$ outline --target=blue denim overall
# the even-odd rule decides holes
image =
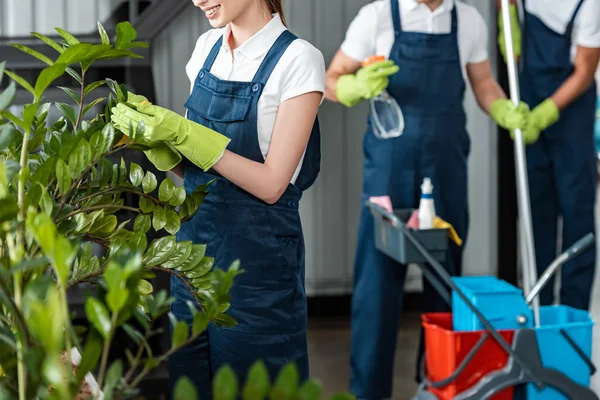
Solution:
[[[387,90],[399,103],[405,118],[404,132],[400,137],[384,140],[376,138],[369,124],[364,141],[365,164],[364,173],[363,204],[371,196],[389,195],[395,208],[417,208],[420,196],[420,185],[425,177],[431,178],[434,186],[434,201],[437,214],[455,227],[460,237],[466,239],[468,224],[467,185],[467,159],[470,149],[470,139],[466,130],[466,119],[463,107],[465,84],[462,73],[458,47],[456,5],[452,11],[452,26],[450,34],[431,34],[402,31],[399,0],[390,0],[395,39],[389,58],[400,67],[400,71],[391,77]],[[351,373],[351,391],[360,399],[374,400],[391,398],[395,349],[407,266],[399,264],[376,249],[374,242],[372,214],[363,206],[358,236],[352,316]],[[425,281],[426,312],[447,311],[448,306],[432,287]],[[463,249],[452,243],[444,265],[451,275],[460,275]]]
[[[179,377],[187,376],[194,382],[201,398],[211,399],[210,382],[216,371],[226,363],[232,367],[240,382],[244,382],[249,368],[256,360],[262,359],[273,378],[287,362],[296,362],[302,381],[308,377],[307,341],[306,336],[307,310],[305,288],[305,264],[304,242],[298,207],[303,191],[310,187],[320,171],[320,130],[317,118],[314,125],[300,173],[295,184],[290,184],[280,199],[273,205],[267,204],[212,171],[205,173],[186,159],[184,185],[187,192],[192,192],[197,186],[216,179],[195,216],[181,227],[177,240],[189,240],[195,243],[207,244],[207,256],[215,257],[215,268],[227,269],[234,260],[239,259],[244,273],[237,277],[231,290],[231,306],[228,312],[239,324],[233,328],[210,326],[207,333],[193,344],[174,355],[170,360],[171,388]],[[228,150],[257,162],[265,162],[259,146],[257,130],[258,100],[272,71],[287,48],[297,37],[285,30],[273,45],[251,82],[226,81],[216,78],[210,71],[221,47],[222,39],[217,40],[196,79],[194,89],[185,105],[188,110],[188,118],[225,135],[231,139]],[[192,299],[184,285],[176,279],[171,279],[171,291],[176,300],[172,307],[174,315],[191,323],[191,316],[186,301]]]
[[[594,146],[594,131],[596,88],[595,84],[565,109],[561,111],[559,121],[541,133],[539,140],[526,148],[536,260],[540,276],[557,255],[557,221],[560,214],[563,219],[563,230],[562,247],[567,248],[584,235],[595,231],[594,218],[594,207],[596,195],[596,162]],[[520,89],[522,98],[532,109],[549,97],[563,84],[574,71],[570,56],[572,43],[571,36],[575,19],[584,1],[580,0],[564,34],[555,32],[549,28],[536,16],[526,12],[525,16],[523,40],[522,71],[520,75]],[[595,247],[562,266],[561,303],[573,307],[587,310],[590,305],[590,299],[595,270]],[[548,284],[540,295],[540,303],[545,306],[553,302],[553,284]]]

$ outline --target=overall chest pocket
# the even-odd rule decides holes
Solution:
[[[252,104],[253,97],[244,93],[237,93],[233,85],[217,84],[216,91],[205,86],[201,82],[196,82],[191,96],[185,104],[186,108],[200,117],[213,122],[220,123],[229,123],[243,121],[245,120]]]

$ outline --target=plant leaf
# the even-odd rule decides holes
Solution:
[[[144,172],[141,167],[137,164],[131,161],[130,166],[130,180],[133,185],[137,187],[142,183],[144,176]]]
[[[106,400],[110,400],[109,396],[118,385],[123,375],[123,366],[121,360],[116,360],[118,361],[113,362],[106,375],[106,381],[105,385],[103,389],[103,393],[105,393]]]
[[[90,165],[91,159],[91,152],[89,144],[86,140],[80,139],[75,147],[71,152],[69,156],[68,164],[72,174],[73,178],[79,177],[86,168]]]
[[[127,301],[129,294],[128,290],[124,288],[117,287],[110,289],[106,297],[106,301],[109,308],[113,313],[117,313],[121,311],[125,305]]]
[[[68,239],[62,236],[57,236],[55,241],[55,245],[53,249],[53,253],[54,263],[56,267],[56,272],[58,277],[60,278],[59,282],[66,282],[69,275],[73,260],[75,256],[75,253]]]
[[[77,382],[81,382],[84,378],[87,373],[93,370],[96,366],[100,358],[102,351],[102,341],[99,335],[95,332],[89,332],[82,354],[82,358],[80,363],[77,369]]]
[[[314,380],[308,380],[301,386],[297,394],[298,400],[314,400],[322,398],[322,385],[318,382]]]
[[[6,70],[5,73],[7,75],[22,87],[35,96],[35,91],[29,82],[28,82],[23,78],[16,74],[10,71]]]
[[[203,332],[205,331],[208,326],[209,322],[208,317],[204,312],[200,311],[195,313],[193,318],[192,329],[192,335],[195,337],[199,335]]]
[[[157,186],[157,181],[156,177],[152,172],[148,171],[147,171],[145,176],[144,177],[142,182],[142,186],[144,193],[148,194],[155,190]]]
[[[186,194],[185,189],[184,187],[179,187],[175,189],[173,196],[169,201],[170,205],[175,207],[179,206],[183,204],[186,198]]]
[[[243,391],[243,400],[265,399],[268,393],[270,384],[268,372],[265,365],[262,361],[258,360],[252,366],[249,371]]]
[[[113,233],[118,223],[116,215],[108,215],[95,221],[93,225],[90,228],[90,233],[100,236],[105,236],[109,235]]]
[[[22,45],[14,43],[10,43],[10,47],[11,46],[20,50],[21,51],[34,57],[50,66],[54,64],[54,62],[49,58],[43,54],[27,46]]]
[[[147,266],[156,266],[161,264],[165,262],[171,255],[174,252],[176,240],[174,236],[166,236],[153,241],[152,243],[146,252],[143,259],[143,263]]]
[[[185,262],[177,267],[176,268],[177,271],[184,272],[191,270],[199,264],[204,258],[206,251],[207,246],[203,244],[194,244],[191,251],[189,256]]]
[[[78,39],[77,39],[71,34],[65,30],[61,28],[56,28],[54,29],[58,32],[60,36],[64,38],[67,43],[72,46],[73,45],[80,43]]]
[[[75,91],[69,88],[60,86],[58,87],[62,90],[73,99],[75,103],[79,105],[80,103],[80,96],[75,93]]]
[[[111,150],[114,142],[116,133],[114,128],[112,124],[108,124],[103,128],[102,133],[105,139],[105,147],[103,153],[107,152]]]
[[[65,162],[61,159],[58,159],[56,166],[56,173],[58,189],[60,194],[63,195],[67,193],[71,186],[72,182],[72,178],[71,173]]]
[[[97,99],[96,99],[89,104],[83,109],[82,114],[83,115],[85,116],[88,112],[91,109],[103,101],[107,100],[105,99],[107,98],[99,98]]]
[[[139,201],[139,205],[141,212],[147,214],[152,213],[152,212],[155,208],[155,204],[152,200],[145,197],[140,197]]]
[[[147,281],[142,279],[139,283],[138,285],[138,289],[141,295],[151,295],[153,292],[153,287],[151,283]]]
[[[102,43],[105,44],[110,44],[110,40],[108,35],[106,31],[100,22],[97,23],[97,24]]]
[[[86,95],[86,96],[94,90],[106,84],[106,82],[105,80],[101,80],[92,83],[86,86],[84,91],[84,95]]]
[[[43,93],[56,79],[64,74],[67,67],[67,65],[58,63],[51,66],[45,68],[40,74],[36,82],[35,89],[35,94],[36,99],[40,99]]]
[[[290,399],[296,391],[298,387],[299,377],[296,365],[293,363],[284,366],[280,372],[275,383],[275,387],[273,389],[273,393],[277,398]]]
[[[57,43],[51,39],[44,35],[36,32],[32,32],[32,35],[36,37],[60,53],[64,52],[64,48],[62,47]]]
[[[184,262],[189,258],[192,251],[193,246],[191,241],[183,241],[176,243],[174,251],[171,255],[168,260],[164,262],[160,267],[168,269],[173,269],[180,265]]]
[[[134,228],[133,226],[134,231],[139,232],[147,233],[150,230],[151,226],[151,216],[146,214],[138,214],[134,222]]]
[[[72,77],[81,85],[82,83],[82,79],[81,75],[71,68],[66,68],[66,72]]]
[[[193,269],[189,271],[183,273],[190,279],[197,279],[201,277],[210,272],[214,265],[214,257],[204,257],[197,266]]]
[[[20,136],[20,132],[15,129],[13,125],[9,124],[0,125],[0,152],[12,145],[16,139]]]
[[[175,386],[174,393],[174,400],[198,400],[198,395],[194,385],[188,377],[184,376],[179,378]]]
[[[156,206],[153,212],[153,216],[152,223],[154,230],[158,231],[165,227],[167,223],[167,219],[165,210],[159,206]]]
[[[159,188],[159,200],[163,202],[167,202],[173,197],[176,188],[174,183],[169,178],[165,178],[161,184]]]
[[[106,308],[100,301],[93,297],[87,297],[85,304],[85,309],[87,317],[94,327],[102,335],[104,339],[108,339],[112,329],[110,317]]]
[[[0,111],[4,110],[10,106],[16,94],[16,86],[15,82],[11,82],[9,85],[0,96]],[[1,142],[2,138],[0,138]]]
[[[96,132],[91,136],[90,141],[90,148],[92,152],[91,156],[92,160],[98,160],[101,158],[105,151],[106,146],[105,139],[104,135],[100,132]],[[104,169],[103,172],[104,174]]]
[[[166,223],[165,227],[164,227],[167,232],[172,235],[176,234],[179,231],[180,227],[180,219],[178,214],[173,210],[167,210],[166,213]]]
[[[173,330],[172,341],[172,348],[178,348],[182,346],[187,340],[189,335],[189,329],[187,323],[184,321],[179,321],[175,326]]]
[[[117,34],[115,46],[116,49],[122,49],[126,48],[128,44],[137,38],[137,34],[135,30],[132,25],[128,22],[122,22],[117,24],[116,29],[116,34]]]
[[[224,366],[218,370],[214,379],[214,400],[235,400],[238,392],[238,384],[236,376],[232,369],[228,366]]]
[[[18,205],[14,198],[10,198],[0,199],[0,223],[8,221],[12,221],[17,218],[18,210]]]
[[[56,102],[57,107],[63,114],[72,124],[74,126],[75,126],[77,118],[77,114],[74,108],[71,106],[65,103],[60,102]]]

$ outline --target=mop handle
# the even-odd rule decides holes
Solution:
[[[523,274],[524,293],[527,297],[533,285],[537,280],[537,269],[535,255],[528,180],[526,165],[525,147],[524,147],[522,131],[518,128],[515,132],[514,144],[517,178],[518,205],[521,239],[521,256],[523,267]],[[501,7],[505,37],[510,95],[511,99],[516,106],[520,103],[519,86],[516,63],[514,56],[514,52],[509,7],[509,0],[501,0]],[[533,300],[532,306],[535,326],[539,328],[539,300],[536,296]]]

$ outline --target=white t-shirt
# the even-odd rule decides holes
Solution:
[[[314,91],[325,93],[325,64],[323,54],[308,42],[298,38],[289,45],[271,74],[263,90],[258,103],[257,128],[259,144],[263,157],[267,157],[279,104],[287,100]],[[278,14],[274,14],[273,19],[261,30],[232,52],[228,44],[230,29],[229,25],[224,28],[210,30],[199,37],[193,53],[186,67],[186,71],[193,91],[195,79],[218,38],[223,37],[222,45],[210,72],[217,77],[224,80],[251,82],[267,53],[281,34],[286,30]],[[304,156],[303,156],[291,180],[294,183],[300,171]]]
[[[575,58],[577,46],[580,45],[584,47],[596,48],[600,48],[600,0],[585,0],[582,5],[574,22],[573,33],[573,45],[571,51],[572,62]],[[558,33],[565,33],[568,24],[572,17],[579,0],[526,0],[526,8],[529,13],[534,15],[540,19],[547,27]]]
[[[475,8],[459,1],[451,0],[446,0],[432,12],[427,5],[411,0],[399,0],[402,30],[408,32],[417,32],[435,34],[443,34],[451,32],[451,11],[456,5],[458,25],[457,29],[458,39],[458,44],[463,74],[466,81],[466,65],[483,62],[488,59],[488,29],[483,18]],[[395,39],[391,9],[390,0],[377,0],[362,7],[358,14],[351,23],[347,31],[341,50],[352,59],[359,61],[374,55],[383,55],[388,57]]]

